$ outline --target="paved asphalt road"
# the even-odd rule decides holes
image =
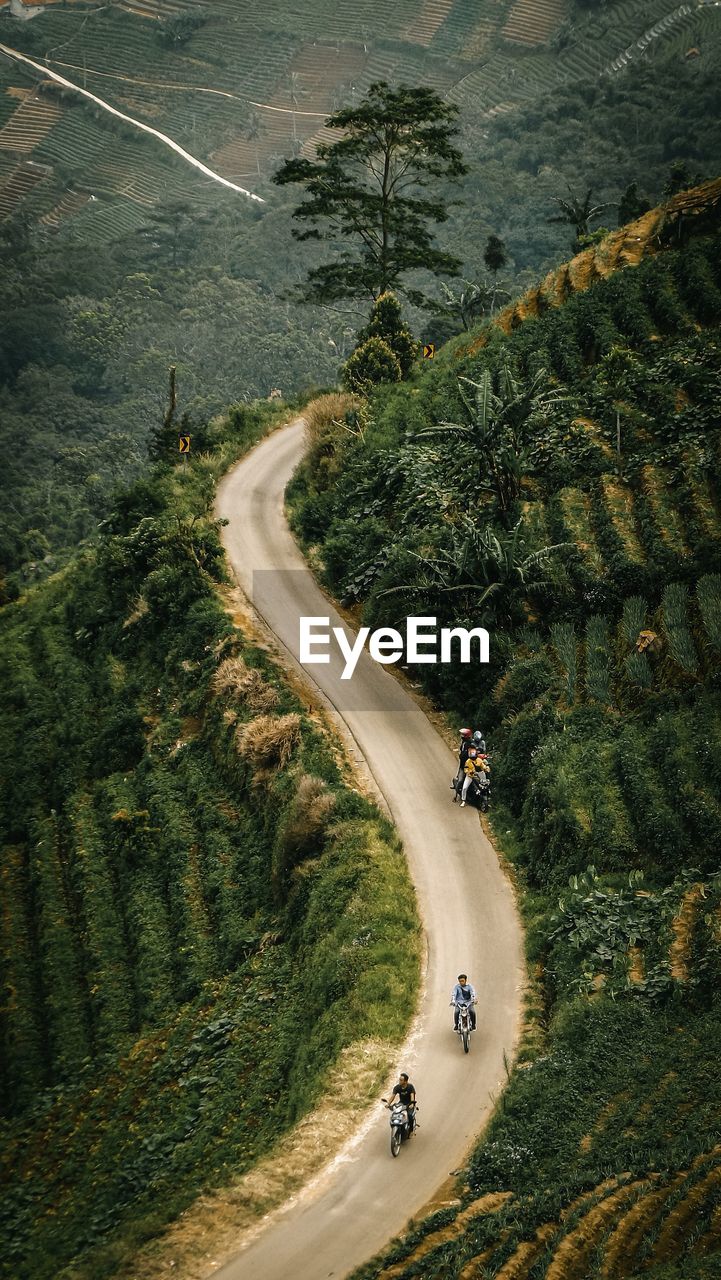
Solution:
[[[448,1174],[459,1166],[489,1113],[505,1079],[503,1055],[512,1056],[519,1028],[523,974],[521,930],[510,889],[474,810],[453,805],[449,782],[456,764],[453,754],[400,683],[365,653],[350,682],[339,680],[343,664],[331,647],[331,663],[304,669],[341,715],[386,800],[404,844],[427,940],[427,961],[419,1016],[398,1063],[416,1085],[419,1102],[419,1132],[393,1160],[389,1148],[388,1114],[380,1105],[359,1136],[325,1173],[271,1219],[234,1260],[215,1273],[216,1280],[340,1280],[384,1246],[431,1197]],[[289,531],[283,512],[284,489],[303,452],[304,423],[297,421],[267,437],[220,482],[216,511],[230,521],[222,536],[236,578],[276,637],[298,657],[299,616],[330,616],[332,625],[343,625],[315,583]],[[459,971],[467,971],[479,994],[479,1026],[467,1056],[451,1030],[450,989]]]

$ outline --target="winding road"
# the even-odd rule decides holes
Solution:
[[[214,1275],[225,1280],[339,1280],[380,1250],[429,1200],[449,1173],[456,1170],[485,1122],[506,1079],[504,1055],[511,1060],[519,1032],[523,973],[521,929],[510,887],[474,810],[453,805],[448,783],[456,765],[453,754],[401,683],[364,653],[350,682],[340,680],[343,663],[332,645],[330,663],[302,669],[343,722],[387,803],[404,845],[428,944],[419,1013],[397,1066],[408,1071],[419,1092],[419,1132],[394,1160],[390,1155],[388,1115],[380,1106],[337,1158],[281,1211],[274,1213],[242,1252]],[[221,480],[215,512],[229,521],[222,536],[236,579],[281,645],[298,662],[300,615],[330,617],[332,626],[344,625],[312,578],[284,517],[284,490],[304,451],[304,423],[298,420],[270,435]],[[458,971],[467,971],[479,992],[479,1027],[467,1057],[452,1032],[449,992]]]

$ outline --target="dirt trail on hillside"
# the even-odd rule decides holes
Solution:
[[[331,627],[342,623],[315,583],[289,531],[283,512],[284,489],[303,452],[304,423],[297,421],[268,437],[226,476],[218,489],[217,514],[229,520],[222,537],[238,582],[307,683],[312,676],[332,716],[339,717],[385,799],[402,837],[427,938],[427,960],[421,1009],[398,1066],[410,1073],[419,1096],[419,1132],[395,1160],[390,1156],[388,1115],[381,1107],[368,1117],[362,1133],[283,1209],[271,1215],[242,1251],[213,1275],[224,1280],[319,1280],[326,1276],[339,1280],[379,1250],[418,1213],[462,1160],[487,1119],[506,1080],[505,1060],[511,1060],[519,1033],[523,981],[522,936],[512,892],[474,810],[453,806],[448,782],[455,768],[454,756],[403,685],[364,653],[350,682],[340,680],[343,663],[332,649],[328,666],[298,667],[299,615],[329,617]],[[467,1057],[452,1032],[449,995],[452,982],[461,970],[468,972],[479,993],[479,1028]]]
[[[63,87],[71,90],[98,106],[113,116],[154,137],[172,150],[193,167],[217,183],[259,203],[266,203],[261,197],[225,178],[193,156],[166,134],[117,109],[103,99],[52,70],[47,66],[28,57],[20,52],[0,43],[0,53],[15,61],[28,66]]]

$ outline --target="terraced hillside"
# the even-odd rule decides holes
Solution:
[[[679,6],[667,0],[621,0],[599,16],[569,15],[568,1],[480,0],[474,5],[407,0],[389,9],[374,0],[334,7],[331,14],[319,0],[308,0],[290,15],[283,3],[272,4],[250,23],[235,6],[171,0],[128,0],[127,4],[94,8],[49,6],[32,24],[3,21],[3,43],[38,54],[50,67],[138,119],[162,130],[199,158],[217,166],[223,176],[262,183],[282,158],[303,149],[308,155],[323,138],[322,121],[335,107],[360,95],[376,79],[425,83],[448,95],[462,107],[469,127],[570,81],[591,82],[664,47],[667,54],[701,42],[721,25],[717,4],[700,2]],[[85,229],[95,214],[96,239],[142,219],[142,207],[159,203],[177,184],[176,172],[151,144],[134,148],[103,119],[99,124],[122,172],[134,167],[145,202],[125,182],[95,184],[95,166],[85,141],[87,105],[70,113],[69,147],[66,114],[45,86],[9,113],[7,103],[37,83],[35,74],[3,58],[0,70],[0,158],[18,150],[34,161],[49,164],[47,209],[25,201],[22,187],[7,181],[3,204],[6,217],[22,209],[32,218],[60,208],[59,219],[74,217],[77,202],[62,200],[65,192],[80,189],[111,199],[121,208],[116,224],[99,210],[85,211]],[[195,22],[191,31],[175,41],[171,25],[185,14]],[[190,181],[191,198],[202,204],[211,193]],[[548,44],[560,32],[555,48]]]
[[[481,724],[493,748],[493,830],[514,864],[525,904],[531,974],[525,1046],[488,1133],[437,1210],[358,1277],[566,1280],[716,1275],[721,1263],[718,1208],[721,1171],[721,1093],[714,1059],[721,1022],[721,693],[721,276],[718,232],[721,184],[716,181],[680,195],[566,264],[490,324],[450,344],[407,385],[380,387],[364,411],[362,439],[330,430],[314,442],[309,465],[293,484],[294,521],[332,590],[360,610],[368,625],[398,626],[405,613],[435,617],[440,625],[486,625],[491,635],[490,668],[414,668],[414,677],[463,724]],[[473,976],[481,993],[492,973]]]

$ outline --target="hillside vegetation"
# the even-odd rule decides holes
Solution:
[[[184,467],[164,467],[117,500],[97,548],[2,611],[1,790],[3,912],[0,925],[3,995],[0,1017],[3,1253],[0,1272],[10,1280],[107,1276],[201,1191],[227,1182],[251,1166],[314,1103],[340,1050],[364,1041],[384,1063],[410,1012],[405,993],[414,987],[419,956],[412,892],[398,843],[386,821],[349,783],[348,765],[261,650],[234,628],[217,593],[226,579],[217,531],[211,515],[215,479],[276,415],[238,407],[216,425],[216,447]]]
[[[398,625],[407,613],[437,616],[440,625],[487,625],[492,636],[489,668],[419,667],[411,672],[458,723],[481,725],[493,747],[494,835],[515,865],[528,929],[528,1019],[520,1059],[488,1131],[466,1168],[457,1206],[430,1217],[358,1277],[566,1280],[717,1275],[720,1261],[721,1093],[717,1068],[721,948],[721,440],[718,407],[721,391],[721,278],[717,182],[688,193],[565,265],[491,324],[456,340],[405,384],[377,388],[348,431],[331,422],[313,435],[309,456],[292,489],[293,523],[331,589],[371,625]],[[491,972],[473,975],[481,994]],[[469,817],[449,809],[449,822]]]
[[[630,182],[652,202],[661,196],[672,162],[684,162],[690,177],[720,172],[721,8],[705,5],[670,21],[614,71],[616,56],[679,9],[671,0],[618,0],[589,12],[554,3],[543,10],[556,23],[545,45],[509,40],[502,33],[510,18],[534,35],[527,5],[500,3],[396,6],[380,26],[374,0],[348,10],[312,0],[292,10],[281,4],[249,23],[235,5],[198,6],[206,20],[179,42],[161,39],[161,25],[142,15],[150,6],[50,6],[33,22],[19,24],[0,14],[0,37],[153,127],[164,129],[191,152],[267,200],[259,207],[207,180],[154,141],[50,86],[27,68],[0,58],[0,385],[0,435],[6,466],[1,509],[0,567],[8,594],[60,567],[71,549],[94,537],[119,481],[130,482],[146,468],[146,443],[162,412],[169,364],[177,364],[180,407],[202,424],[235,400],[332,384],[359,323],[358,309],[302,309],[292,296],[306,264],[290,234],[292,197],[268,181],[284,156],[311,153],[330,111],[360,98],[375,79],[429,85],[460,106],[461,142],[470,170],[438,245],[461,260],[463,278],[484,277],[483,250],[490,232],[502,236],[510,258],[502,280],[514,296],[560,261],[570,230],[547,222],[570,183],[580,195],[591,185],[598,202],[617,201]],[[410,313],[418,337],[439,342],[459,329],[453,316]],[[615,208],[603,216],[615,226]]]

